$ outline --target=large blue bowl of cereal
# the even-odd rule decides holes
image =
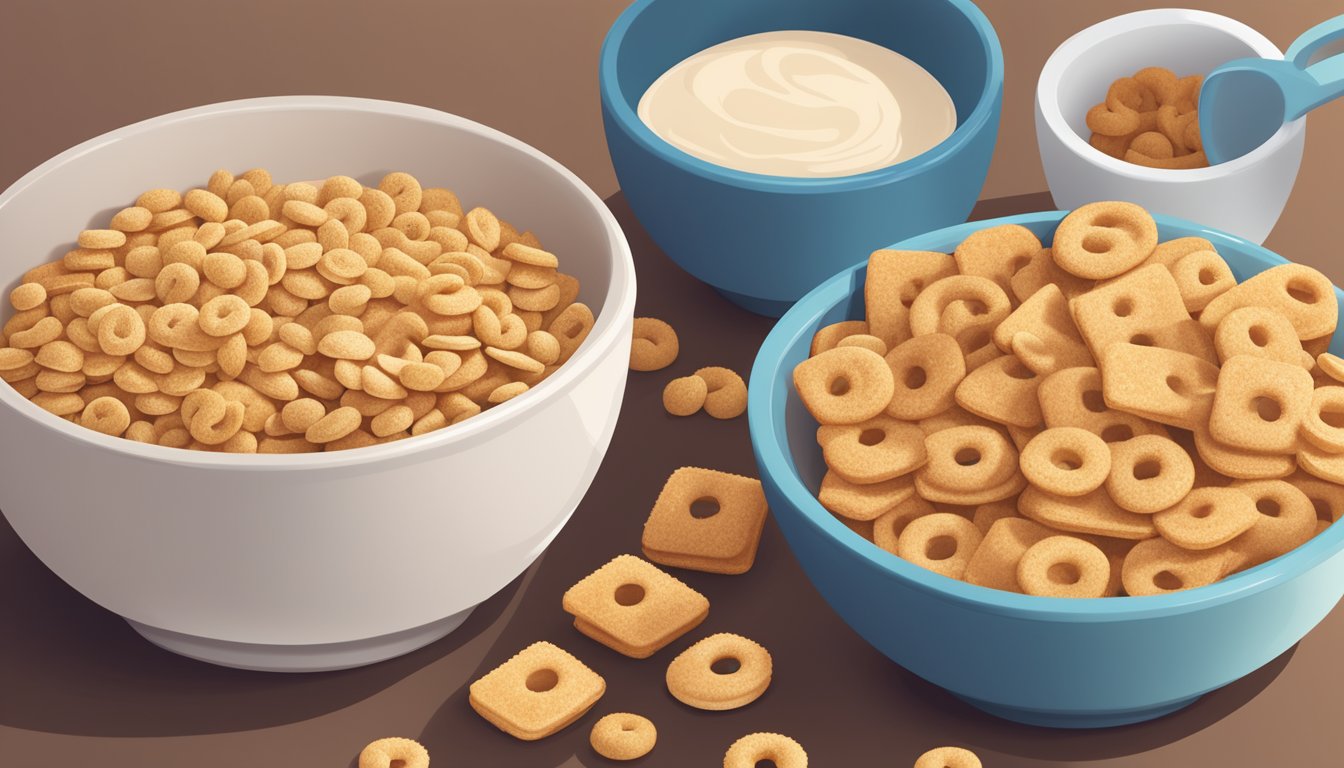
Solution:
[[[993,26],[971,0],[909,0],[901,2],[782,0],[637,0],[615,21],[604,42],[599,69],[600,96],[608,149],[620,184],[635,214],[656,243],[685,270],[749,310],[776,317],[825,278],[886,243],[965,220],[978,198],[996,141],[1003,88],[1002,52]]]
[[[1340,466],[1334,412],[1338,353],[1344,342],[1334,328],[1343,294],[1322,276],[1249,242],[1186,221],[1158,216],[1146,233],[1112,212],[1055,232],[1067,215],[1057,210],[965,224],[919,236],[827,280],[792,307],[764,342],[751,375],[749,413],[752,440],[770,507],[801,565],[831,607],[861,636],[900,665],[985,711],[1014,721],[1054,727],[1104,727],[1148,720],[1176,710],[1272,661],[1317,625],[1344,595],[1344,529],[1329,524],[1341,515]],[[962,356],[966,333],[948,350],[912,353],[905,321],[929,338],[956,328],[1009,326],[1021,319],[1042,343],[1017,333],[1003,348]],[[957,273],[980,275],[982,294],[921,301],[928,288]],[[1155,239],[1167,243],[1119,278],[1107,278],[1109,252],[1121,241],[1149,253]],[[1194,468],[1174,502],[1157,486],[1135,493],[1146,481],[1181,482],[1186,461]],[[1185,459],[1131,450],[1144,441],[1186,448]],[[851,457],[884,444],[899,466]],[[951,406],[917,395],[924,386],[951,387]],[[864,373],[886,346],[889,378]],[[977,477],[972,469],[1006,453],[1014,460]],[[1087,482],[1085,469],[1103,453],[1112,463]],[[887,386],[892,392],[885,413],[868,414]],[[1204,405],[1175,413],[1176,396]],[[1101,341],[1118,327],[1125,337],[1107,347]],[[1170,367],[1174,354],[1206,359]],[[1254,442],[1261,450],[1231,447],[1226,440]],[[1005,335],[985,332],[980,339],[991,347]],[[1100,353],[1092,369],[1074,356]],[[1072,278],[1063,263],[1093,274]],[[1279,412],[1256,410],[1268,397]]]

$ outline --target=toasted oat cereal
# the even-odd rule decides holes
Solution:
[[[641,542],[643,552],[649,560],[663,565],[724,574],[740,574],[750,569],[754,561],[767,513],[766,502],[760,481],[754,479],[701,468],[683,467],[671,475],[660,494],[645,524]]]
[[[416,741],[411,739],[394,737],[380,739],[366,745],[358,756],[358,768],[391,768],[395,765],[405,768],[428,768],[430,760],[428,751]]]
[[[604,716],[595,723],[590,734],[590,742],[595,752],[607,759],[624,761],[638,759],[650,753],[656,744],[657,734],[655,726],[649,719],[639,715],[628,713],[613,713]]]
[[[671,325],[659,319],[650,317],[637,317],[634,321],[630,365],[630,369],[638,371],[653,371],[665,368],[675,361],[679,352],[679,344],[677,334]]]
[[[915,761],[914,768],[982,768],[982,764],[979,758],[972,751],[958,747],[946,746],[935,748],[924,753]]]
[[[646,658],[701,623],[709,613],[709,601],[680,581],[640,558],[629,555],[620,555],[574,585],[565,593],[562,603],[564,610],[575,617],[574,626],[583,634],[629,657]]]
[[[706,397],[702,407],[707,414],[716,419],[732,419],[745,412],[747,405],[747,387],[740,375],[728,368],[712,366],[698,369],[694,375],[705,382],[707,391]]]
[[[790,737],[775,733],[753,733],[739,739],[730,746],[724,757],[723,768],[755,768],[764,761],[772,762],[778,768],[807,768],[808,761],[806,752],[800,744]]]
[[[665,410],[670,414],[676,416],[689,416],[695,414],[704,406],[708,393],[708,386],[703,378],[694,375],[672,379],[663,390],[662,400]]]
[[[533,741],[553,734],[573,723],[589,710],[605,692],[606,686],[604,679],[561,648],[545,641],[532,644],[469,686],[469,702],[474,710],[493,725],[520,740]]]
[[[703,638],[678,655],[669,665],[666,674],[666,682],[669,692],[680,701],[697,709],[719,711],[740,708],[759,698],[769,686],[772,675],[772,660],[768,651],[757,643],[739,635],[720,633]]]

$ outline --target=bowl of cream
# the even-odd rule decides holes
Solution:
[[[970,0],[917,0],[880,4],[857,0],[820,3],[797,0],[637,0],[614,22],[601,51],[599,79],[606,140],[618,179],[632,210],[657,244],[684,269],[745,309],[775,317],[834,272],[863,260],[875,248],[932,229],[965,221],[981,190],[997,136],[1003,85],[1002,51],[991,24]]]

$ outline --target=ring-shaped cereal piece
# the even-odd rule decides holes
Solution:
[[[708,391],[706,382],[698,376],[692,375],[671,380],[665,387],[663,391],[662,399],[665,410],[670,414],[676,416],[690,416],[699,411],[705,402]]]
[[[1166,539],[1186,550],[1202,550],[1215,548],[1231,541],[1254,526],[1260,516],[1252,497],[1234,488],[1206,486],[1193,489],[1181,502],[1168,509],[1157,512],[1153,519],[1158,532]]]
[[[1110,562],[1104,553],[1096,546],[1084,540],[1072,536],[1059,535],[1045,538],[1029,547],[1023,554],[1017,565],[1017,580],[1024,593],[1037,596],[1075,598],[1096,598],[1104,596],[1111,574]]]
[[[1236,355],[1248,355],[1267,358],[1296,365],[1300,364],[1302,357],[1302,345],[1293,326],[1283,314],[1275,310],[1259,306],[1248,306],[1232,310],[1219,322],[1214,334],[1214,345],[1220,361],[1224,362]]]
[[[1317,518],[1315,506],[1307,494],[1287,481],[1273,479],[1235,482],[1230,487],[1248,495],[1253,500],[1256,509],[1260,514],[1252,527],[1229,544],[1230,548],[1242,557],[1239,567],[1251,567],[1286,553],[1306,542],[1315,534]]]
[[[869,349],[884,357],[889,351],[885,342],[881,339],[875,336],[868,334],[854,334],[841,339],[835,346],[857,346]]]
[[[1236,279],[1227,263],[1213,250],[1200,249],[1182,257],[1169,267],[1188,312],[1199,312],[1212,300],[1236,285]]]
[[[982,768],[982,761],[972,752],[961,747],[946,746],[935,748],[924,753],[915,761],[914,768]]]
[[[679,342],[677,334],[671,325],[662,320],[651,317],[636,317],[634,323],[629,366],[631,370],[642,371],[653,371],[665,368],[675,361],[679,352]]]
[[[945,411],[955,403],[955,391],[966,375],[966,363],[956,339],[946,334],[928,334],[914,337],[896,346],[884,358],[893,376],[893,394],[886,408],[887,415],[904,420],[915,421],[931,417]]]
[[[1210,584],[1222,578],[1229,573],[1236,562],[1236,554],[1226,546],[1202,551],[1187,551],[1162,537],[1140,540],[1124,558],[1121,573],[1124,590],[1130,597],[1163,594]]]
[[[1170,439],[1156,435],[1140,435],[1125,441],[1110,444],[1111,467],[1105,483],[1108,494],[1117,505],[1130,512],[1150,514],[1172,507],[1183,499],[1193,488],[1195,477],[1194,463],[1185,449]]]
[[[225,294],[211,299],[200,308],[198,322],[201,329],[207,334],[216,338],[228,336],[241,331],[251,319],[251,309],[243,299],[235,295]]]
[[[806,752],[798,742],[790,737],[775,733],[753,733],[739,739],[730,746],[724,757],[723,768],[754,768],[763,761],[772,761],[777,768],[807,768],[808,760]]]
[[[655,747],[657,736],[656,726],[647,718],[631,713],[611,713],[599,719],[594,725],[590,734],[590,744],[599,755],[608,759],[624,761],[638,759],[648,754]]]
[[[764,647],[745,637],[728,633],[719,633],[701,639],[673,659],[666,672],[666,683],[669,691],[675,698],[689,706],[704,710],[721,711],[739,708],[756,700],[769,686],[772,676],[772,658]],[[727,660],[737,661],[737,668],[720,673],[714,667]]]
[[[728,368],[712,366],[698,369],[694,375],[705,381],[707,394],[702,407],[707,414],[716,419],[732,419],[746,411],[748,394],[746,384],[740,375]]]
[[[131,419],[127,406],[120,400],[115,397],[105,396],[94,399],[87,404],[80,415],[80,424],[85,427],[112,436],[119,436],[125,432],[130,425]]]
[[[1111,450],[1100,436],[1079,427],[1058,427],[1045,430],[1033,437],[1021,451],[1020,466],[1028,481],[1041,489],[1059,496],[1082,496],[1099,488],[1105,481],[1111,469]]]
[[[937,490],[949,490],[987,489],[998,486],[1011,479],[1018,471],[1018,452],[1011,442],[997,429],[981,425],[966,425],[939,430],[925,437],[927,461],[918,471],[915,480],[921,496],[932,501],[942,501]],[[984,503],[998,499],[987,499]]]
[[[428,768],[430,761],[428,751],[420,744],[412,739],[392,737],[377,740],[364,747],[359,756],[358,768],[391,768],[397,761],[405,768]]]
[[[893,554],[898,554],[900,536],[913,520],[936,513],[936,508],[929,502],[915,495],[913,495],[873,520],[872,540],[879,547]]]
[[[870,350],[859,347],[837,347],[807,359],[797,365],[793,372],[794,385],[805,406],[820,424],[854,424],[873,418],[883,411],[891,401],[895,388],[891,369],[883,358]]]
[[[937,512],[911,520],[899,535],[897,553],[903,559],[945,576],[956,579],[962,578],[967,565],[982,541],[983,535],[973,522],[957,513]]]
[[[1338,426],[1344,423],[1344,386],[1324,386],[1313,389],[1311,403],[1301,422],[1300,429],[1302,436],[1321,450],[1336,453],[1344,452],[1344,426]]]
[[[865,335],[869,333],[869,326],[867,322],[862,320],[847,320],[834,323],[823,327],[816,331],[811,342],[809,356],[813,356],[838,346],[839,342],[852,335]]]
[[[925,287],[916,297],[910,307],[909,319],[912,335],[917,336],[936,333],[951,333],[944,327],[948,323],[958,326],[956,330],[965,330],[967,319],[973,317],[1005,318],[1012,310],[1011,302],[1001,286],[990,278],[972,275],[952,275],[938,280]]]
[[[859,424],[822,426],[817,430],[817,439],[829,468],[849,482],[860,484],[874,483],[889,480],[917,469],[926,459],[923,431],[917,425],[882,415]]]
[[[1157,244],[1157,226],[1151,215],[1140,206],[1126,202],[1097,202],[1083,205],[1064,217],[1055,231],[1052,252],[1056,263],[1067,272],[1081,278],[1100,279],[1115,277],[1137,266],[1150,256]]]

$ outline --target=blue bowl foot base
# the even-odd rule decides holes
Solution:
[[[796,302],[766,299],[732,292],[716,288],[716,292],[734,304],[755,314],[773,318],[781,317]]]
[[[961,700],[991,715],[1014,722],[1043,727],[1076,729],[1114,727],[1149,721],[1185,708],[1198,700],[1198,696],[1148,708],[1128,710],[1088,712],[1047,711],[1015,708],[959,696]]]

